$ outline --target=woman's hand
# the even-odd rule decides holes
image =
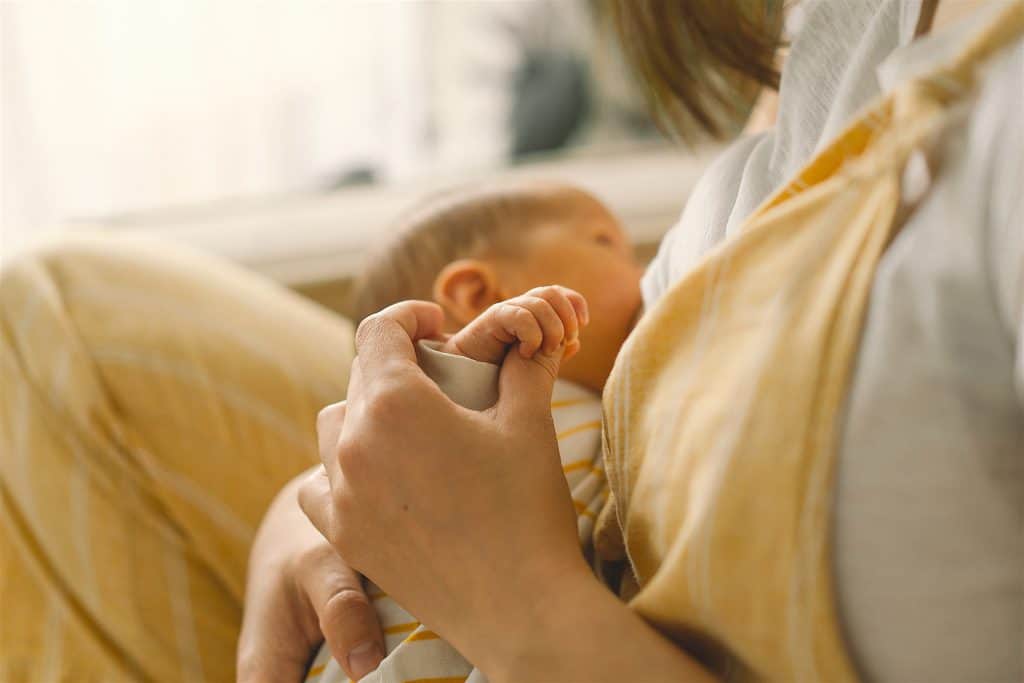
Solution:
[[[325,637],[332,653],[354,681],[376,667],[383,655],[383,640],[375,612],[363,591],[361,577],[350,569],[299,508],[297,494],[300,482],[309,477],[307,473],[289,483],[279,494],[264,517],[251,550],[243,621],[238,650],[238,680],[243,683],[286,683],[303,681],[312,655]]]
[[[629,610],[593,578],[578,546],[575,513],[561,467],[550,411],[550,398],[562,351],[506,355],[501,371],[498,404],[483,413],[466,410],[449,401],[415,364],[414,342],[440,334],[443,313],[436,305],[406,301],[367,319],[357,331],[357,356],[346,402],[324,408],[318,419],[319,447],[324,466],[301,486],[301,507],[343,556],[424,623],[439,633],[496,683],[545,680],[603,682],[630,680],[679,683],[711,680],[701,668]]]
[[[500,644],[479,635],[503,623],[504,647],[517,648],[510,620],[528,621],[541,593],[568,577],[588,573],[578,545],[575,513],[561,467],[550,409],[551,392],[564,346],[539,350],[528,359],[517,353],[507,354],[501,371],[499,403],[484,413],[463,409],[448,399],[417,365],[413,342],[440,334],[443,314],[438,306],[423,302],[404,302],[366,319],[356,333],[357,354],[346,402],[327,407],[319,416],[318,429],[323,470],[304,484],[300,496],[302,507],[339,552],[355,567],[478,664]],[[488,653],[477,648],[481,640],[488,641]]]

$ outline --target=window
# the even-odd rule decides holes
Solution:
[[[611,41],[594,39],[601,21],[585,1],[479,2],[184,2],[162,3],[99,0],[80,3],[2,3],[3,219],[5,239],[13,242],[67,221],[265,195],[324,191],[351,184],[401,181],[458,170],[494,168],[527,154],[575,145],[652,137],[653,131],[616,55],[604,52]]]

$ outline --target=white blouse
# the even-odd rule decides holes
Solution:
[[[835,568],[841,618],[857,666],[867,680],[910,682],[1024,681],[1024,131],[1024,40],[993,59],[968,117],[943,140],[944,162],[931,190],[884,255],[876,279],[845,417],[835,496]],[[736,141],[707,171],[643,280],[645,300],[649,306],[711,247],[737,230],[743,220],[875,96],[941,57],[971,23],[993,7],[979,0],[977,12],[964,23],[910,45],[920,5],[917,0],[812,0],[802,5],[804,24],[794,40],[783,72],[777,125],[773,131]]]

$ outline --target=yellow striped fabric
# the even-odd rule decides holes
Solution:
[[[987,55],[1024,33],[1024,1],[1002,4],[994,19],[966,38],[962,50],[943,70],[903,85],[864,112],[835,142],[818,154],[798,177],[751,216],[738,236],[721,245],[648,311],[620,353],[604,394],[607,469],[612,496],[596,535],[598,552],[608,560],[627,556],[639,585],[629,604],[659,630],[718,667],[729,680],[816,681],[838,682],[856,680],[836,615],[829,537],[834,457],[841,413],[877,263],[898,227],[901,207],[901,175],[909,155],[928,146],[951,120],[949,108],[970,97],[972,77]]]
[[[603,470],[600,466],[601,450],[601,401],[595,394],[560,379],[556,384],[551,405],[562,463],[578,515],[578,527],[581,543],[589,544],[597,514],[606,500],[607,488]],[[368,584],[367,591],[373,601],[384,631],[388,655],[378,669],[362,679],[362,683],[405,683],[477,680],[483,680],[478,673],[435,633],[425,628],[374,584]],[[305,680],[310,683],[345,683],[349,680],[324,646],[313,663]]]
[[[81,239],[10,263],[0,277],[0,682],[41,683],[48,681],[160,681],[219,682],[232,681],[249,543],[270,500],[287,480],[317,461],[315,419],[319,407],[344,395],[351,358],[351,325],[293,294],[219,260],[158,244],[120,238]]]

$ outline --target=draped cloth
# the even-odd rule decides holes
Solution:
[[[1024,1],[1009,2],[963,41],[961,49],[938,69],[907,82],[868,107],[791,181],[754,212],[739,233],[712,251],[648,311],[621,351],[603,396],[605,463],[612,493],[595,530],[596,551],[607,561],[628,559],[633,586],[623,590],[633,608],[660,630],[732,680],[841,681],[857,679],[839,625],[831,565],[831,506],[838,431],[877,263],[933,172],[942,169],[933,143],[969,103],[976,74],[990,56],[1024,33]]]

